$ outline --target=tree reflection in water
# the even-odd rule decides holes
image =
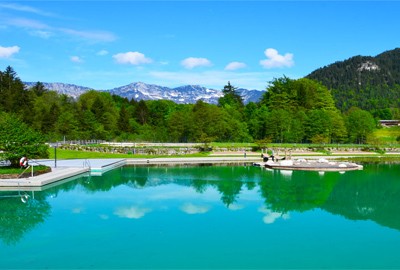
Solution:
[[[335,172],[329,172],[325,173],[296,171],[292,172],[270,171],[254,167],[234,166],[212,166],[140,167],[125,167],[113,170],[100,177],[82,178],[68,182],[41,192],[35,192],[35,196],[23,204],[20,197],[10,197],[11,192],[0,192],[3,196],[0,200],[0,237],[6,245],[16,244],[29,231],[49,217],[52,208],[47,198],[56,196],[60,191],[67,192],[79,187],[89,194],[109,191],[122,185],[135,189],[144,189],[173,184],[190,187],[199,194],[205,194],[209,189],[219,191],[221,201],[227,208],[238,201],[243,191],[256,189],[264,200],[265,208],[275,213],[285,214],[291,212],[305,212],[316,208],[354,220],[372,220],[381,225],[400,230],[400,186],[399,175],[400,165],[381,164],[365,166],[363,171],[355,171],[342,174]]]
[[[37,225],[44,222],[49,215],[51,210],[50,204],[46,200],[46,198],[40,197],[30,198],[26,197],[21,199],[15,192],[6,192],[1,194],[0,203],[0,237],[5,244],[9,245],[18,243],[28,231],[32,230]]]

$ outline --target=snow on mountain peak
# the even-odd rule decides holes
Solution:
[[[188,85],[172,88],[151,84],[147,84],[143,82],[135,82],[130,84],[108,90],[102,90],[125,98],[139,100],[161,100],[159,99],[171,100],[176,103],[185,104],[193,104],[202,99],[205,102],[213,104],[217,104],[219,98],[223,96],[222,91],[208,88],[197,85]],[[90,88],[70,84],[56,83],[43,83],[46,89],[57,91],[59,93],[68,95],[74,98],[78,98],[82,94],[92,89]],[[238,91],[241,95],[245,104],[251,101],[255,102],[259,100],[264,92],[255,90],[238,89]],[[36,83],[28,82],[24,83],[27,88],[33,87]]]

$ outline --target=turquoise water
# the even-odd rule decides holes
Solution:
[[[279,268],[304,269],[348,269],[363,268],[400,269],[400,165],[372,165],[365,165],[364,170],[343,173],[289,172],[270,171],[257,167],[236,166],[162,167],[123,167],[109,172],[100,177],[82,177],[44,191],[28,192],[30,198],[24,204],[16,192],[0,192],[0,268],[59,269],[111,269],[116,268],[139,269],[275,269]]]

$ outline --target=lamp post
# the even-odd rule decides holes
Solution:
[[[56,152],[57,147],[57,143],[55,143],[54,146],[54,167],[57,168],[57,150]]]

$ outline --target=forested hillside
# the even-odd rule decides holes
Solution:
[[[307,78],[319,81],[331,91],[337,107],[343,112],[355,106],[371,112],[378,118],[390,118],[392,115],[388,113],[391,108],[400,108],[400,48],[392,50],[387,51],[374,57],[368,56],[356,56],[344,61],[337,62],[322,68],[316,70],[307,76]]]
[[[306,142],[321,143],[364,143],[371,139],[372,133],[376,126],[376,121],[369,112],[355,107],[343,114],[337,109],[330,91],[320,83],[306,78],[295,80],[285,77],[272,81],[260,102],[244,104],[237,88],[228,82],[222,89],[222,95],[217,105],[206,103],[200,100],[193,104],[180,104],[167,100],[132,100],[108,93],[91,90],[81,95],[76,99],[46,89],[41,82],[26,90],[18,75],[10,66],[4,71],[0,71],[0,115],[16,116],[31,128],[46,136],[47,141],[66,140],[83,140],[96,139],[112,141],[190,142],[252,142],[260,140],[272,142],[302,143]],[[7,142],[0,141],[0,151]]]

